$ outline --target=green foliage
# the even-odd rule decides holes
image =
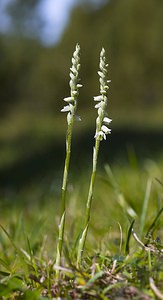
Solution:
[[[101,43],[109,54],[110,60],[112,79],[112,98],[117,100],[113,104],[113,111],[122,108],[115,114],[120,116],[125,106],[125,111],[131,109],[134,105],[134,110],[143,110],[144,120],[145,123],[145,111],[161,105],[161,101],[162,95],[160,66],[163,66],[162,54],[162,47],[163,41],[161,31],[163,24],[163,5],[161,1],[156,2],[152,1],[135,1],[124,0],[122,1],[110,1],[100,9],[95,11],[76,8],[72,16],[70,24],[63,37],[61,44],[62,47],[69,42],[70,44],[77,39],[82,46],[86,47],[86,54],[83,59],[86,63],[89,59],[89,70],[83,70],[83,74],[87,73],[86,82],[89,82],[89,88],[86,92],[87,97],[89,97],[91,88],[94,84],[95,80],[95,73],[93,76],[93,66]],[[91,55],[92,46],[95,54]],[[83,36],[82,32],[86,33]]]
[[[162,83],[162,33],[163,21],[162,12],[162,1],[136,1],[125,0],[121,1],[112,1],[96,9],[85,6],[77,6],[73,12],[68,26],[59,44],[51,47],[45,47],[35,40],[6,35],[0,36],[0,49],[1,53],[0,70],[0,117],[0,167],[5,168],[20,162],[51,146],[56,136],[64,135],[65,129],[65,123],[59,114],[61,107],[60,99],[64,98],[69,92],[68,81],[68,69],[70,65],[69,58],[77,40],[84,50],[82,58],[81,78],[83,78],[83,88],[81,92],[82,101],[80,102],[79,113],[84,121],[80,124],[81,131],[88,130],[94,126],[95,112],[92,112],[93,101],[88,101],[98,92],[97,81],[98,75],[93,71],[97,69],[98,62],[97,58],[103,44],[109,56],[109,71],[112,75],[111,92],[112,103],[111,114],[114,120],[113,131],[117,127],[143,130],[147,128],[162,129],[162,96],[163,92]],[[26,140],[29,147],[24,146]],[[59,143],[57,138],[54,143]],[[53,130],[57,127],[57,131]]]
[[[118,163],[113,166],[113,172],[107,164],[105,170],[97,180],[97,184],[94,195],[99,200],[94,202],[92,218],[82,265],[80,269],[76,267],[77,249],[85,203],[85,192],[88,188],[86,170],[79,176],[80,171],[74,173],[76,181],[75,186],[67,185],[69,200],[67,207],[67,223],[63,248],[65,255],[62,265],[58,264],[61,279],[56,281],[54,265],[56,257],[54,250],[57,243],[57,213],[54,221],[54,210],[58,211],[57,192],[55,202],[55,210],[52,196],[48,196],[45,192],[43,202],[37,203],[36,198],[38,194],[28,188],[28,202],[24,193],[20,194],[21,202],[21,217],[19,217],[19,208],[15,198],[16,210],[9,196],[1,200],[1,206],[3,213],[1,217],[0,250],[0,296],[2,300],[17,299],[50,299],[54,298],[69,299],[114,299],[120,297],[131,299],[143,299],[163,298],[162,292],[163,272],[162,257],[163,253],[162,244],[163,233],[162,228],[162,164],[161,159],[158,165],[151,161],[147,161],[139,167],[138,160],[131,147],[128,151],[130,166],[126,167]],[[48,129],[54,121],[44,121],[53,117],[59,109],[61,96],[65,97],[67,59],[75,39],[84,47],[86,55],[83,59],[83,65],[88,66],[83,68],[88,89],[83,90],[83,108],[87,107],[87,114],[92,107],[87,100],[92,97],[91,91],[97,92],[94,88],[96,77],[94,73],[96,59],[99,43],[104,44],[106,50],[111,49],[111,64],[113,68],[113,94],[116,99],[112,114],[115,121],[117,116],[120,125],[133,124],[141,120],[150,126],[154,124],[156,119],[160,119],[155,127],[162,125],[162,95],[162,88],[160,72],[163,63],[161,53],[162,37],[161,33],[162,23],[162,2],[158,0],[157,4],[151,0],[147,2],[123,0],[124,1],[111,1],[98,10],[86,9],[81,6],[75,9],[72,15],[72,20],[59,46],[46,49],[38,43],[29,40],[9,39],[1,36],[0,46],[4,58],[1,62],[0,80],[2,85],[1,115],[5,118],[1,121],[0,139],[9,141],[22,136],[27,133],[31,136],[31,131],[40,134],[42,127],[49,136],[44,143],[48,144],[53,131]],[[33,149],[41,146],[45,137],[43,133],[38,144],[32,145]],[[61,120],[56,117],[54,125],[59,124],[59,135],[62,131]],[[33,115],[38,117],[35,129],[29,120],[33,120]],[[134,114],[130,114],[133,121],[126,117],[126,111],[133,112],[133,104],[135,109]],[[39,195],[42,194],[43,185],[39,185]],[[7,120],[17,120],[11,124]],[[87,126],[92,122],[90,116]],[[16,147],[16,154],[19,158],[19,153]],[[150,122],[145,118],[150,115]],[[95,50],[92,56],[92,46]],[[143,110],[142,117],[139,113]],[[23,0],[26,13],[26,5]]]
[[[77,6],[72,13],[69,24],[59,44],[54,47],[45,48],[32,39],[25,40],[8,36],[0,38],[0,46],[3,57],[1,60],[0,77],[1,89],[0,94],[1,100],[1,115],[4,107],[8,110],[14,111],[18,109],[29,111],[33,111],[45,113],[51,111],[56,114],[60,109],[60,99],[65,97],[68,92],[67,79],[69,74],[64,71],[69,68],[69,58],[77,40],[85,50],[82,58],[83,62],[81,77],[84,78],[82,96],[81,110],[87,110],[92,107],[92,103],[87,100],[93,96],[92,91],[97,91],[96,86],[97,76],[94,72],[97,67],[97,57],[102,45],[104,46],[110,57],[110,71],[112,75],[112,85],[111,96],[113,100],[112,112],[116,123],[124,126],[129,123],[134,127],[139,126],[161,126],[162,122],[162,77],[161,77],[163,65],[162,53],[163,43],[162,33],[163,21],[163,5],[161,1],[121,0],[123,1],[111,1],[95,9],[93,5],[88,7],[85,3]],[[33,5],[37,7],[37,1],[28,4],[23,1],[23,5],[14,1],[13,5],[18,12],[22,10],[33,13]],[[129,113],[126,118],[126,110],[133,113],[131,119]],[[92,48],[94,49],[93,55]]]
[[[14,209],[14,203],[4,207],[1,219],[4,230],[0,232],[0,296],[3,300],[14,299],[49,299],[56,297],[71,299],[114,299],[119,296],[130,299],[145,297],[149,299],[154,299],[155,295],[153,288],[155,286],[161,294],[163,276],[162,267],[162,241],[163,235],[162,228],[162,207],[159,208],[157,198],[162,200],[162,185],[154,180],[147,209],[147,215],[144,226],[142,242],[145,246],[140,245],[133,237],[132,228],[139,238],[141,214],[148,176],[154,174],[162,183],[162,165],[160,161],[156,172],[147,173],[147,163],[144,164],[144,169],[133,169],[129,166],[114,166],[113,173],[125,198],[137,213],[134,224],[129,222],[126,214],[116,200],[117,192],[111,184],[108,176],[104,170],[98,178],[94,196],[99,201],[94,201],[93,210],[83,267],[80,271],[75,267],[77,247],[76,239],[81,226],[80,221],[83,215],[88,185],[86,173],[77,177],[73,189],[68,191],[69,201],[67,207],[67,215],[64,252],[66,257],[61,270],[61,278],[59,282],[55,280],[55,271],[52,266],[55,258],[54,250],[57,243],[57,227],[58,219],[56,219],[54,229],[50,225],[54,223],[54,210],[58,210],[59,203],[54,204],[54,200],[46,199],[45,205],[22,203],[21,208]],[[117,223],[121,223],[122,231],[122,246],[120,250],[121,236]]]
[[[98,69],[98,62],[97,58],[103,44],[109,56],[109,71],[112,76],[111,91],[110,95],[112,99],[111,115],[114,120],[113,127],[115,133],[115,127],[145,130],[145,129],[162,130],[162,113],[163,109],[162,100],[163,91],[162,78],[163,60],[162,56],[163,40],[162,34],[163,20],[163,12],[162,1],[144,0],[128,0],[116,1],[112,0],[101,6],[95,8],[93,4],[88,6],[83,1],[74,8],[68,25],[58,45],[44,48],[36,39],[24,38],[19,35],[0,35],[0,50],[1,54],[0,67],[0,118],[0,169],[10,167],[22,161],[26,161],[28,157],[36,156],[51,147],[55,138],[55,145],[59,144],[59,137],[65,133],[65,123],[59,114],[61,107],[60,99],[64,98],[69,93],[68,80],[68,69],[70,65],[69,59],[77,40],[83,49],[81,76],[84,86],[81,92],[81,100],[79,112],[83,120],[80,126],[80,133],[94,129],[95,112],[92,112],[93,96],[98,92],[97,81],[98,75],[93,71]],[[21,10],[30,11],[30,6],[35,10],[37,2],[15,1],[11,3],[15,8],[22,3],[17,12],[20,16]],[[160,143],[158,147],[160,152],[162,138],[157,138]],[[87,100],[92,98],[92,102]]]

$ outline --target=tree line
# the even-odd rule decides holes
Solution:
[[[76,6],[72,12],[69,23],[60,41],[57,45],[46,47],[38,40],[38,26],[35,35],[24,35],[19,29],[24,19],[17,13],[24,1],[17,1],[17,10],[10,9],[15,30],[9,33],[0,35],[0,51],[1,55],[0,66],[0,113],[2,117],[6,117],[10,113],[17,108],[21,110],[46,112],[50,111],[56,114],[60,111],[62,98],[69,94],[69,88],[68,84],[69,76],[70,58],[77,42],[81,45],[81,59],[82,63],[81,76],[81,80],[83,87],[81,92],[82,100],[80,104],[81,108],[91,109],[93,101],[91,102],[92,97],[98,93],[98,78],[97,73],[98,69],[99,53],[102,47],[105,47],[109,64],[109,76],[112,81],[110,95],[114,102],[112,105],[114,111],[123,110],[125,109],[133,112],[133,108],[143,110],[149,110],[157,107],[159,110],[163,109],[162,97],[163,93],[162,77],[163,63],[162,48],[163,50],[163,37],[162,33],[163,23],[163,2],[160,0],[110,0],[104,5],[98,8],[89,2],[82,1]],[[32,1],[28,8],[28,12],[24,9],[26,19],[30,16],[33,8]]]

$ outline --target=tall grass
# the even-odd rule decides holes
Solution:
[[[162,221],[161,216],[163,211],[162,200],[162,180],[160,172],[156,173],[151,169],[149,175],[138,168],[132,168],[130,164],[127,168],[118,167],[113,173],[110,166],[106,164],[104,175],[99,177],[97,190],[100,201],[95,201],[96,209],[93,215],[91,211],[96,178],[98,157],[101,142],[112,131],[108,126],[112,120],[107,115],[107,109],[109,82],[107,78],[107,66],[104,48],[100,54],[99,76],[100,86],[100,95],[94,97],[98,114],[96,120],[95,144],[93,150],[93,163],[86,207],[81,194],[78,198],[78,209],[85,209],[85,220],[81,235],[78,242],[75,232],[71,239],[73,245],[65,243],[65,217],[69,224],[73,216],[74,222],[78,219],[77,210],[73,208],[70,216],[67,212],[67,205],[66,201],[73,128],[75,119],[80,120],[76,115],[80,86],[79,80],[80,62],[80,46],[77,44],[72,59],[72,66],[70,70],[70,96],[63,99],[68,104],[60,111],[67,112],[66,155],[63,176],[61,209],[55,264],[53,259],[54,253],[54,238],[51,226],[54,216],[51,206],[47,205],[46,210],[41,207],[41,211],[46,215],[50,225],[39,234],[40,229],[45,225],[36,207],[32,206],[33,217],[32,223],[25,208],[25,216],[30,224],[30,235],[26,233],[22,216],[18,218],[18,211],[13,223],[11,215],[11,204],[8,208],[10,220],[6,221],[4,213],[1,221],[5,225],[0,224],[1,233],[0,238],[0,299],[4,300],[13,299],[39,300],[48,299],[118,299],[121,294],[122,298],[137,299],[163,299],[161,288],[163,278],[162,269],[162,258],[163,252],[161,239],[162,235]],[[89,227],[94,231],[91,237],[91,248],[94,242],[95,249],[90,251],[84,260],[83,256]],[[78,189],[85,189],[88,183],[84,172],[83,178],[79,176]],[[109,229],[113,221],[119,229],[118,233]],[[144,185],[147,181],[146,191],[144,193]],[[95,222],[90,222],[91,217]],[[65,252],[63,256],[63,245]],[[64,256],[64,263],[61,261]],[[103,210],[99,211],[103,205]],[[73,229],[71,225],[71,234]]]

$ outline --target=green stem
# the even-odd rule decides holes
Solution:
[[[65,222],[66,206],[66,199],[67,183],[68,175],[70,160],[71,152],[72,134],[73,125],[74,121],[74,119],[72,116],[70,124],[69,123],[67,132],[66,141],[66,154],[64,170],[63,176],[62,189],[62,199],[61,214],[59,228],[59,235],[57,247],[56,266],[57,267],[59,267],[61,264],[61,258],[63,245],[64,235]],[[56,269],[56,278],[59,279],[59,273],[60,275],[59,269]]]
[[[66,141],[66,156],[64,170],[63,176],[62,189],[62,199],[61,216],[64,213],[65,209],[65,202],[67,186],[68,173],[70,161],[71,151],[72,134],[73,124],[74,118],[72,117],[70,124],[69,123],[67,132]]]
[[[150,195],[151,194],[152,180],[150,179],[148,179],[147,184],[146,191],[143,204],[141,216],[140,221],[140,238],[144,237],[143,236],[143,232],[145,224],[145,222],[148,206]]]
[[[97,167],[97,162],[99,150],[100,141],[97,137],[95,144],[95,146],[93,152],[93,166],[92,171],[90,184],[89,189],[87,203],[86,209],[86,213],[85,228],[88,223],[89,223],[90,217],[91,204],[92,204],[94,188],[95,184],[96,173]]]
[[[94,145],[93,154],[93,164],[91,177],[86,208],[86,215],[83,233],[79,241],[78,251],[77,256],[77,267],[79,267],[81,263],[82,258],[88,231],[90,219],[91,212],[91,208],[93,197],[95,182],[97,166],[97,162],[100,144],[100,140],[106,139],[106,134],[107,134],[111,131],[104,125],[103,124],[104,118],[106,114],[107,100],[107,92],[109,88],[108,84],[107,75],[107,67],[105,55],[105,51],[102,47],[102,50],[100,54],[100,65],[99,63],[100,71],[98,72],[100,79],[99,78],[100,86],[100,95],[95,97],[94,98],[95,101],[99,101],[100,102],[94,106],[98,109],[98,116],[96,120],[95,147]],[[110,123],[110,119],[109,118],[105,118],[105,122]]]
[[[65,105],[61,112],[67,112],[67,120],[68,126],[66,138],[66,154],[64,170],[63,174],[62,191],[62,197],[61,212],[59,228],[59,234],[57,246],[56,265],[55,263],[56,269],[56,276],[58,280],[60,276],[59,268],[61,264],[61,259],[64,237],[65,220],[66,210],[66,199],[67,185],[68,175],[70,160],[71,153],[72,133],[74,121],[76,115],[77,103],[79,92],[79,88],[83,86],[77,82],[79,82],[80,57],[80,47],[77,43],[72,59],[72,66],[70,69],[70,80],[69,84],[71,90],[70,97],[63,98],[66,103],[66,107]],[[76,119],[80,119],[79,117]]]
[[[79,241],[78,253],[77,258],[77,267],[79,267],[81,263],[82,259],[83,253],[85,246],[89,224],[91,212],[91,208],[93,197],[95,182],[97,166],[98,152],[99,154],[100,139],[98,138],[96,138],[95,146],[93,152],[93,165],[91,177],[89,189],[87,202],[86,207],[86,216],[85,220],[84,229],[81,237]]]

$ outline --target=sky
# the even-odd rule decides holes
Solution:
[[[0,0],[0,31],[3,32],[4,32],[6,28],[8,28],[10,23],[9,20],[9,19],[5,13],[5,6],[11,1],[9,0]]]
[[[53,44],[58,42],[69,20],[69,18],[72,8],[80,2],[83,0],[41,0],[38,9],[38,11],[44,23],[44,27],[41,30],[41,39],[44,43],[48,45]],[[7,4],[14,0],[0,0],[0,32],[5,32],[6,30],[10,28],[10,19],[5,12],[5,8]],[[109,0],[92,0],[93,4],[94,2],[95,7],[98,7],[107,2]]]
[[[45,0],[47,1],[42,1],[42,3],[40,7],[40,13],[42,17],[45,22],[45,25],[43,31],[43,38],[45,42],[49,43],[58,41],[68,22],[70,13],[72,9],[77,2],[76,0]]]
[[[45,24],[44,28],[42,30],[42,40],[47,44],[56,43],[59,39],[65,28],[68,22],[71,10],[77,2],[77,0],[41,0],[39,8],[39,12]],[[10,18],[5,14],[5,10],[6,4],[12,0],[0,0],[0,32],[4,32],[9,28],[10,24]]]

